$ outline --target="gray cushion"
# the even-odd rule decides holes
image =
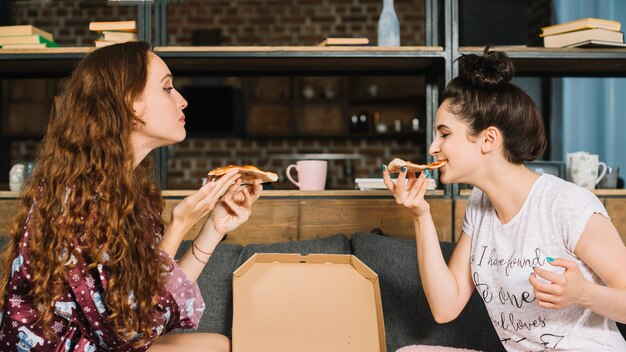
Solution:
[[[459,317],[450,323],[440,324],[435,322],[423,291],[418,270],[415,240],[410,240],[363,233],[358,233],[352,236],[352,243],[354,254],[379,275],[388,351],[393,351],[404,346],[415,344],[430,345],[441,345],[460,348],[467,348],[485,351],[504,351],[480,297],[475,292],[466,307]],[[446,261],[450,258],[453,247],[452,243],[440,243]]]
[[[208,263],[199,277],[197,281],[206,306],[206,308],[199,325],[198,332],[209,332],[222,334],[230,338],[232,334],[232,273],[238,267],[237,262],[243,247],[239,245],[221,243],[216,248]],[[177,258],[183,255],[191,245],[192,241],[184,241],[181,245],[177,254]],[[175,332],[190,332],[190,330],[179,330]]]
[[[238,263],[241,265],[255,253],[299,253],[304,255],[312,253],[321,254],[351,254],[351,247],[350,242],[344,234],[338,234],[327,237],[317,239],[267,244],[252,244],[248,245],[241,251]]]

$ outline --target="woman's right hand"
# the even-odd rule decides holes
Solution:
[[[216,181],[209,181],[193,194],[183,199],[172,211],[172,224],[176,223],[183,228],[185,233],[197,222],[213,210],[220,199],[228,190],[241,176],[237,170],[232,170],[220,178]]]
[[[419,177],[416,177],[414,172],[407,172],[406,168],[403,167],[397,178],[397,184],[392,181],[386,165],[383,165],[383,176],[384,182],[387,187],[393,194],[397,203],[406,207],[411,211],[412,215],[418,218],[426,214],[430,211],[430,206],[425,200],[424,196],[426,192],[430,175],[429,174],[429,170],[424,170]],[[406,181],[408,176],[408,183]]]

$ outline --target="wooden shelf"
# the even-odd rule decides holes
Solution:
[[[178,75],[196,75],[200,74],[215,75],[242,75],[256,73],[287,75],[298,73],[333,75],[340,74],[368,74],[383,73],[388,75],[425,72],[443,73],[445,65],[445,53],[442,47],[411,46],[403,47],[379,47],[375,46],[353,47],[319,47],[315,46],[251,47],[210,47],[166,46],[154,48],[154,52],[163,58],[174,73]],[[61,77],[69,74],[77,62],[96,47],[61,47],[40,49],[0,49],[0,76],[5,77]]]
[[[154,52],[164,59],[175,75],[249,75],[253,73],[261,74],[290,75],[306,73],[312,75],[367,74],[371,75],[377,73],[391,74],[422,73],[426,72],[443,73],[445,66],[445,53],[442,47],[380,47],[374,46],[348,47],[287,46],[217,47],[166,46],[168,47],[154,47]]]
[[[561,76],[584,77],[626,77],[626,48],[553,48],[533,47],[501,46],[494,49],[501,51],[505,51],[514,62],[516,74],[518,76]],[[484,47],[460,47],[458,51],[462,54],[482,54]]]
[[[17,77],[21,78],[38,77],[63,77],[69,75],[77,63],[87,54],[95,49],[95,47],[62,47],[58,48],[32,49],[0,49],[0,77],[7,78]]]

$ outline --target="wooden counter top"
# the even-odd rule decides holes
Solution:
[[[338,233],[342,233],[348,236],[358,231],[368,232],[376,228],[394,237],[415,238],[413,220],[409,211],[396,203],[391,194],[385,190],[368,191],[350,190],[309,191],[287,190],[265,190],[255,205],[249,221],[228,235],[226,242],[242,244],[255,243],[271,243],[318,238]],[[461,190],[460,197],[452,198],[446,197],[443,190],[427,191],[427,196],[440,241],[455,241],[461,233],[461,226],[470,190]],[[594,192],[604,204],[616,227],[626,244],[626,190],[595,190]],[[0,235],[7,234],[9,222],[18,203],[19,192],[0,191]],[[185,197],[191,194],[194,190],[166,190],[162,192],[165,199],[164,220],[169,221],[172,209]],[[201,220],[186,235],[187,239],[195,238],[205,220]]]
[[[386,190],[370,190],[366,191],[356,190],[336,190],[314,191],[284,190],[263,190],[260,198],[391,198],[390,192]],[[165,198],[183,198],[195,192],[191,190],[164,190],[162,193]],[[444,196],[444,190],[434,190],[432,191],[427,191],[427,196]]]
[[[373,190],[369,191],[353,190],[337,190],[315,191],[283,190],[263,190],[261,198],[391,198],[391,194],[386,190]],[[164,198],[171,199],[183,198],[192,194],[195,190],[163,190],[162,193]],[[0,199],[15,199],[19,198],[19,192],[0,191]],[[434,190],[432,191],[427,191],[427,196],[444,196],[444,190]]]
[[[372,190],[368,191],[354,190],[337,190],[315,191],[283,190],[264,190],[262,193],[262,198],[355,198],[390,198],[391,196],[389,192],[385,190]],[[626,197],[626,189],[599,189],[591,191],[598,197]],[[164,190],[162,195],[166,198],[183,198],[193,193],[193,190]],[[0,199],[15,199],[19,198],[19,192],[0,191]],[[442,197],[445,195],[443,190],[427,191],[427,196],[432,197]],[[459,196],[468,197],[472,191],[468,189],[460,190]]]

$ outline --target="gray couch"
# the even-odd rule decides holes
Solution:
[[[455,321],[444,324],[435,323],[422,288],[417,265],[415,241],[385,236],[380,231],[376,230],[370,234],[356,233],[349,239],[341,234],[313,240],[262,245],[258,244],[243,246],[228,244],[220,244],[198,281],[207,307],[200,324],[200,331],[221,333],[231,338],[232,314],[232,272],[255,253],[303,253],[354,254],[379,275],[388,352],[392,352],[401,347],[414,344],[438,345],[487,351],[504,351],[480,297],[475,291],[464,311]],[[440,243],[446,261],[450,258],[453,247],[452,243]],[[179,251],[179,255],[189,247],[190,241],[185,241]],[[622,334],[626,336],[626,327],[621,325]]]
[[[503,350],[480,298],[475,294],[464,311],[455,321],[445,324],[439,324],[434,321],[422,289],[417,266],[415,241],[374,234],[356,233],[349,239],[341,234],[313,240],[263,245],[256,244],[243,246],[228,244],[220,244],[198,281],[207,307],[200,324],[200,331],[220,333],[230,337],[232,322],[232,272],[255,253],[311,253],[354,254],[379,275],[388,351],[392,352],[401,347],[413,344],[440,345],[489,351],[499,351]],[[446,260],[450,256],[453,246],[448,243],[441,243]],[[180,248],[179,255],[189,247],[190,242],[186,241]]]
[[[466,308],[455,321],[445,324],[438,324],[434,321],[422,288],[417,266],[415,241],[385,236],[378,230],[371,234],[357,233],[350,239],[340,234],[313,240],[262,245],[256,244],[243,246],[223,243],[219,245],[198,281],[207,307],[200,323],[199,331],[219,333],[231,337],[232,317],[232,272],[255,253],[303,253],[354,254],[379,275],[388,351],[392,352],[401,347],[412,344],[439,345],[488,351],[503,351],[480,297],[475,292]],[[450,257],[453,247],[451,243],[440,243],[446,260]],[[190,247],[191,241],[184,241],[179,251],[179,256]],[[0,248],[4,247],[7,236],[0,236]],[[621,333],[626,336],[626,327],[620,324]]]

